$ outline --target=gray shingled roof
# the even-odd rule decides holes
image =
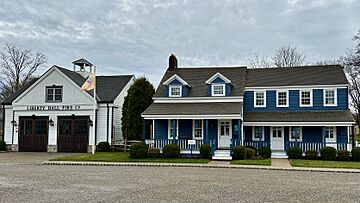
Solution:
[[[339,65],[327,65],[325,66],[313,66],[295,67],[273,68],[253,68],[247,70],[246,83],[246,87],[254,87],[277,86],[287,86],[310,85],[328,85],[349,84],[344,73],[343,68]]]
[[[354,119],[350,111],[317,111],[295,112],[248,112],[244,113],[244,121],[247,122],[354,122]]]
[[[178,68],[174,70],[167,70],[158,87],[155,93],[154,97],[164,97],[164,93],[163,82],[164,82],[175,74],[179,76],[187,82],[192,86],[189,93],[189,97],[204,97],[208,96],[207,87],[206,81],[218,72],[228,78],[232,83],[231,92],[231,96],[242,96],[244,92],[245,79],[246,73],[246,67],[215,67],[213,68]]]
[[[97,82],[96,81],[97,92],[97,98],[99,103],[113,102],[133,76],[134,75],[118,75],[114,76],[96,76]],[[58,66],[54,66],[62,72],[68,77],[76,83],[80,88],[83,84],[86,79],[79,74],[75,72]],[[3,102],[3,104],[10,104],[22,93],[34,83],[35,83],[37,79],[34,79],[26,85],[19,91],[15,93]],[[87,92],[93,97],[93,91]]]
[[[242,110],[242,103],[236,102],[226,102],[222,103],[217,103],[153,103],[144,111],[142,115],[216,115],[237,114],[241,114]]]

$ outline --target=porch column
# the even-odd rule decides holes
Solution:
[[[323,127],[323,143],[325,147],[326,145],[326,127]]]
[[[205,144],[209,144],[209,130],[208,125],[209,127],[209,122],[207,118],[205,121],[205,140],[204,138]]]
[[[176,144],[176,138],[177,128],[176,124],[177,122],[176,121],[178,120],[174,119],[172,120],[173,128],[173,144]]]
[[[239,145],[241,145],[242,134],[241,127],[241,121],[239,118],[238,123],[238,131]]]
[[[295,127],[295,146],[298,147],[298,129],[299,128]]]
[[[259,130],[260,128],[260,132],[258,133],[260,133],[259,138],[259,149],[262,145],[262,136],[263,130],[263,126],[260,126]]]
[[[352,148],[356,147],[355,146],[355,134],[354,125],[350,126],[352,127],[349,126],[349,128],[351,128],[352,143]]]

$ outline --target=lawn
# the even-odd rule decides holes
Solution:
[[[51,159],[50,161],[81,161],[102,162],[146,162],[167,163],[207,163],[210,161],[206,159],[200,159],[178,158],[150,158],[134,159],[129,157],[129,153],[127,152],[98,152],[95,154],[83,154],[63,157]]]
[[[231,161],[231,164],[240,165],[262,165],[271,166],[271,159],[253,159],[255,160],[250,159],[248,160],[235,160]]]
[[[326,168],[345,168],[356,169],[360,169],[360,162],[344,161],[333,161],[315,160],[310,160],[296,159],[292,159],[291,158],[290,163],[293,167],[307,167]]]

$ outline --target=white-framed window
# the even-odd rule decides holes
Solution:
[[[282,138],[283,136],[283,127],[271,127],[271,136],[274,138]]]
[[[181,97],[182,87],[181,85],[178,85],[174,86],[169,86],[169,97]]]
[[[300,126],[290,126],[289,129],[290,133],[289,131],[289,141],[295,141],[296,136],[297,137],[297,141],[300,141],[301,143],[302,139],[302,127]]]
[[[313,95],[312,90],[301,90],[299,91],[300,97],[300,102],[299,100],[300,106],[301,107],[309,107],[313,106]]]
[[[49,86],[47,87],[46,88],[46,103],[49,103],[62,102],[63,88],[62,86]]]
[[[337,106],[337,90],[335,89],[325,89],[323,90],[324,106]]]
[[[178,125],[179,127],[179,120],[176,120],[176,126],[172,125],[174,124],[173,120],[169,119],[171,120],[168,120],[168,137],[169,139],[173,139],[174,130],[176,133],[176,139],[178,139],[179,130]]]
[[[276,95],[276,107],[288,107],[289,105],[288,106],[289,101],[288,94],[288,90],[277,90]]]
[[[212,91],[212,96],[225,96],[225,84],[213,84],[211,85]]]
[[[253,142],[254,141],[259,141],[260,139],[260,135],[262,139],[260,140],[262,141],[266,140],[263,138],[265,137],[264,134],[264,127],[262,126],[253,126],[252,135]]]
[[[203,120],[195,119],[197,120],[193,120],[193,139],[203,139]]]
[[[334,126],[330,127],[326,127],[325,134],[326,142],[336,142],[336,127]]]
[[[254,107],[266,107],[266,91],[254,91]]]

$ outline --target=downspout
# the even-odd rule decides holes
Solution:
[[[3,112],[1,113],[3,113],[3,117],[2,130],[2,141],[4,141],[5,133],[5,105],[2,105]]]
[[[14,142],[14,134],[15,126],[13,123],[12,128],[12,143],[11,143],[13,146]],[[15,112],[13,109],[13,117],[12,121],[16,120],[15,119]]]
[[[111,125],[111,136],[112,134],[111,139],[112,143],[114,139],[114,144],[115,142],[114,126],[114,106],[112,106],[112,110]]]
[[[109,144],[109,103],[107,103],[107,134],[106,132],[107,136],[106,140]]]

